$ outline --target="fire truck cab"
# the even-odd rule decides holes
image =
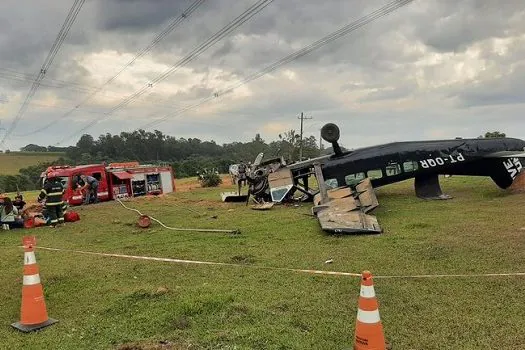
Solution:
[[[82,175],[91,176],[97,179],[99,183],[98,190],[98,201],[104,201],[113,200],[117,198],[135,197],[146,195],[156,195],[175,191],[174,175],[171,167],[167,166],[141,165],[137,162],[126,162],[128,163],[97,164],[91,165],[69,166],[68,165],[48,167],[46,171],[41,174],[42,186],[46,178],[59,177],[65,189],[64,199],[70,205],[79,205],[83,203],[84,196],[80,189],[83,184],[80,177]]]
[[[65,190],[64,199],[70,205],[78,205],[82,204],[84,198],[80,188],[83,184],[80,176],[82,175],[91,176],[97,179],[99,183],[98,190],[98,201],[107,201],[111,199],[109,193],[108,188],[107,173],[104,164],[95,164],[97,165],[66,166],[53,166],[47,168],[42,177],[42,183],[48,178],[52,178],[56,177],[60,178]]]

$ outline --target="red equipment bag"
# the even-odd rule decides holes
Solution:
[[[74,222],[80,220],[80,217],[78,213],[73,211],[69,211],[64,214],[64,218],[65,222]]]
[[[30,217],[31,218],[27,218],[24,222],[24,228],[29,229],[34,227],[35,226],[35,222],[34,218]]]

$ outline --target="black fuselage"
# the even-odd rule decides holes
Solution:
[[[337,186],[351,185],[366,177],[372,178],[372,186],[377,187],[401,181],[421,175],[438,174],[483,176],[489,176],[502,188],[508,187],[512,182],[514,173],[521,170],[521,162],[514,159],[525,159],[525,141],[513,138],[489,138],[485,139],[465,139],[426,141],[398,142],[363,148],[344,153],[338,156],[334,155],[327,159],[323,160],[322,170],[325,181],[337,181]]]

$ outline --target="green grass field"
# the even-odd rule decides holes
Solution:
[[[359,272],[368,268],[376,276],[427,274],[461,274],[525,272],[525,219],[523,215],[524,195],[508,195],[486,179],[455,177],[441,180],[443,189],[455,198],[448,201],[424,201],[414,198],[411,181],[378,189],[379,207],[375,213],[385,231],[382,235],[330,236],[321,231],[316,220],[308,216],[310,205],[276,206],[270,211],[254,211],[242,204],[220,203],[219,192],[226,189],[198,189],[157,198],[131,200],[126,203],[174,227],[241,228],[241,235],[169,231],[155,224],[145,231],[136,227],[137,215],[114,202],[78,208],[82,220],[58,229],[45,228],[0,232],[2,283],[0,287],[1,308],[0,347],[10,349],[352,349],[360,281],[354,277],[315,275],[255,267],[271,267]],[[403,278],[375,279],[375,287],[386,337],[395,349],[525,349],[525,315],[524,310],[525,276],[514,277],[455,277],[420,279]],[[214,266],[125,259],[36,249],[49,315],[60,322],[37,333],[21,334],[10,327],[19,317],[23,255],[20,238],[27,234],[35,234],[40,246],[90,251],[231,263],[241,266]],[[333,264],[325,264],[326,259],[333,259]]]
[[[8,153],[0,153],[0,175],[17,175],[20,169],[41,163],[45,162],[49,162],[57,159],[61,156],[63,156],[63,153],[56,152],[45,153],[47,152],[12,152]]]

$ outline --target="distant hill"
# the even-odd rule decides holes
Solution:
[[[19,173],[19,169],[45,162],[53,161],[65,155],[61,152],[11,152],[9,153],[0,153],[0,175],[15,175]]]
[[[62,147],[50,146],[46,147],[34,144],[29,144],[19,149],[22,152],[65,152],[71,147]]]

